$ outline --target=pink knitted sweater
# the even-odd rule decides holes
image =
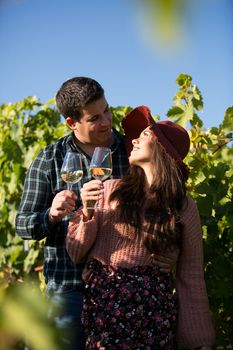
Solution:
[[[202,233],[199,215],[196,205],[192,199],[188,197],[188,202],[184,209],[180,214],[184,227],[181,250],[179,256],[176,267],[176,287],[179,304],[178,318],[177,337],[178,342],[188,349],[193,349],[205,345],[213,346],[215,339],[215,334],[210,317],[208,301],[203,271],[203,256]],[[88,261],[94,257],[104,264],[129,268],[138,265],[152,265],[151,255],[143,243],[145,233],[142,234],[140,238],[135,236],[125,225],[120,222],[114,210],[109,207],[108,202],[109,195],[115,188],[119,180],[109,180],[104,183],[104,194],[103,199],[99,201],[99,209],[96,210],[92,219],[84,223],[81,209],[77,211],[71,220],[69,225],[66,243],[68,252],[71,258],[75,262]],[[100,209],[104,206],[104,210]]]

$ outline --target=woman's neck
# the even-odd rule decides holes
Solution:
[[[150,187],[153,181],[154,177],[154,171],[153,173],[152,169],[150,165],[146,166],[144,166],[143,169],[145,173],[145,177],[146,185],[148,188]]]

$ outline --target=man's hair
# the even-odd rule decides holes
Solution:
[[[93,102],[103,97],[104,95],[104,90],[98,82],[93,79],[86,77],[74,77],[64,82],[58,91],[56,95],[56,103],[59,111],[65,118],[70,117],[76,120],[80,120],[80,108],[84,107],[88,104]]]

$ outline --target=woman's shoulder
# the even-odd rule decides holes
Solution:
[[[198,215],[199,217],[199,213],[197,205],[195,201],[192,197],[188,196],[186,196],[185,200],[184,200],[180,215],[181,215],[182,218],[192,217]]]
[[[192,197],[188,196],[186,196],[184,200],[183,205],[181,211],[181,213],[184,213],[191,210],[191,211],[193,210],[197,210],[197,205],[195,201]]]
[[[201,223],[199,211],[196,203],[194,199],[188,196],[187,196],[183,206],[183,208],[180,214],[180,219],[184,226],[184,236],[188,236],[190,241],[192,236],[195,241],[200,235],[201,237],[202,233]]]

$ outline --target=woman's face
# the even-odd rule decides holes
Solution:
[[[155,139],[154,135],[149,126],[147,128],[143,130],[137,139],[132,140],[133,148],[130,154],[129,158],[129,162],[131,165],[135,165],[142,166],[142,165],[147,163],[151,163],[151,159],[153,147],[154,147]]]

